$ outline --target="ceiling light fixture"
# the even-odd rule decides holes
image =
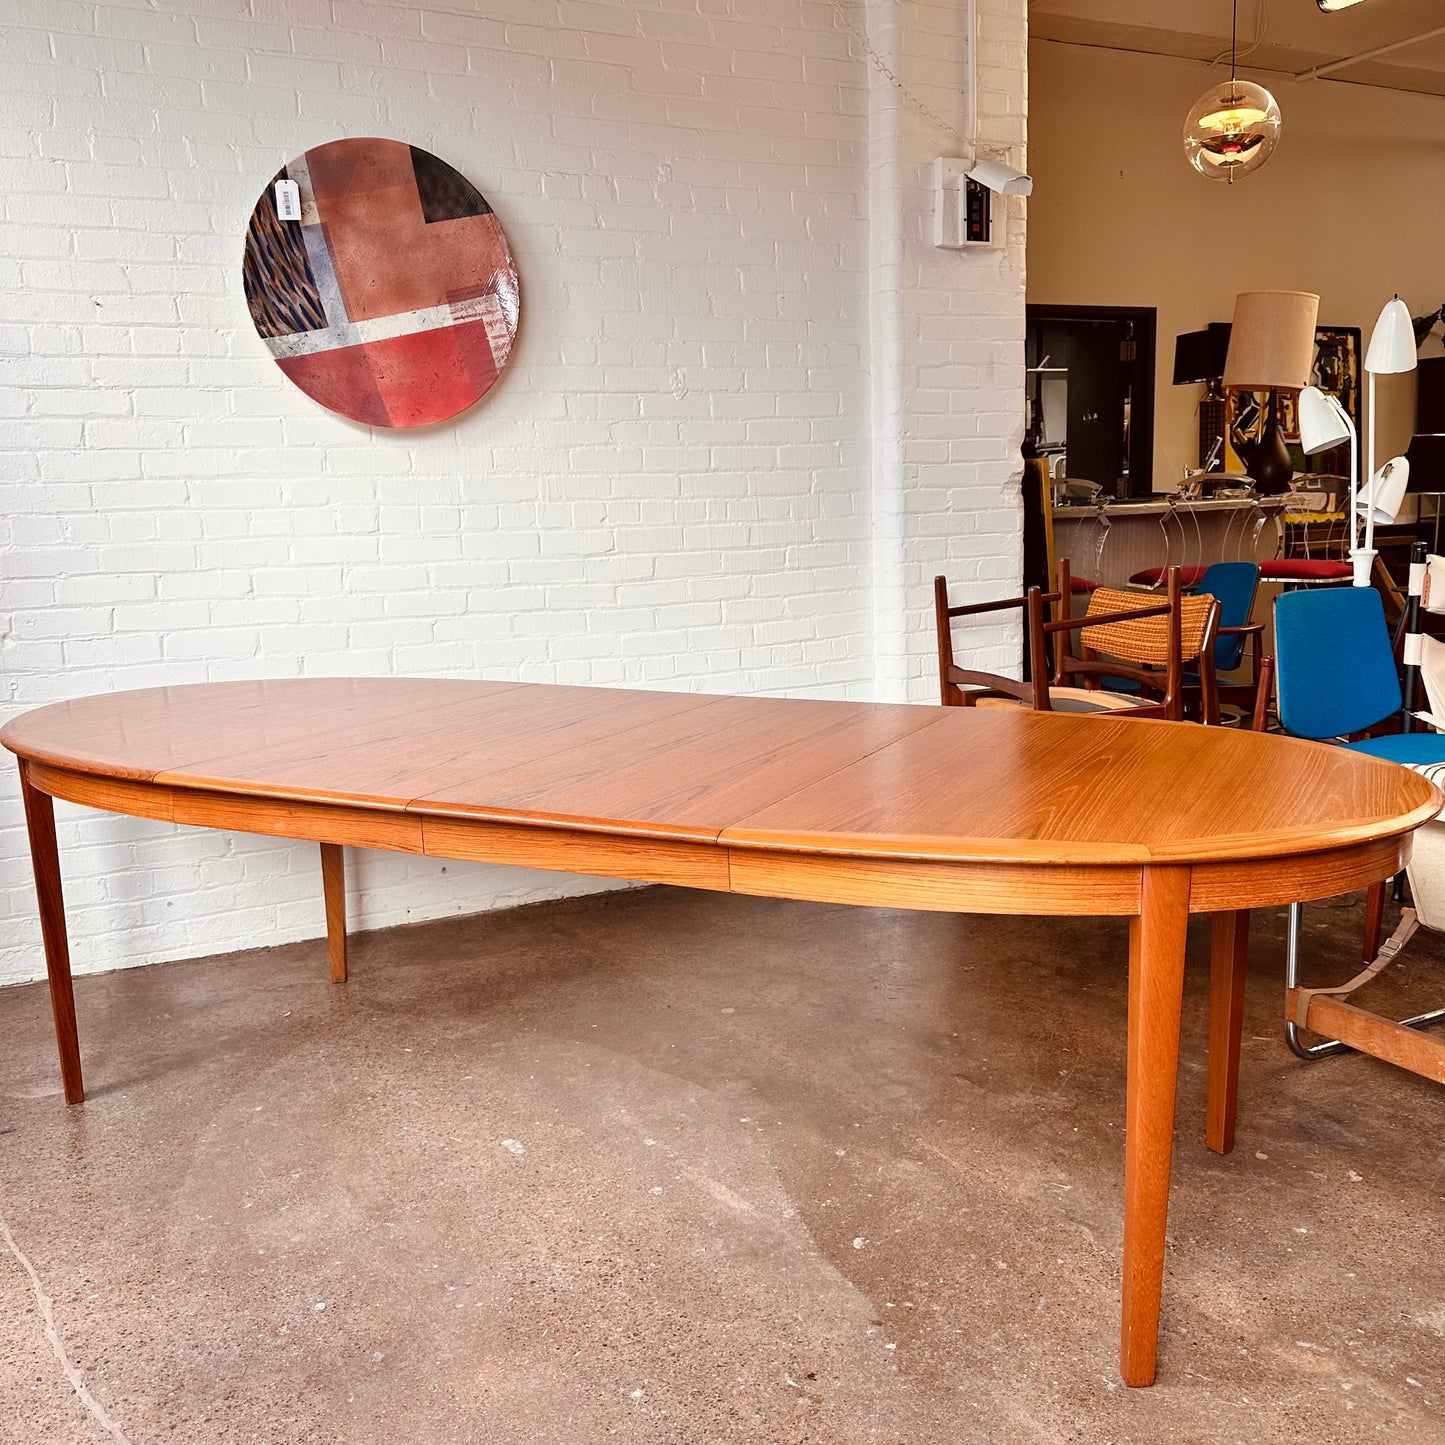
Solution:
[[[1323,12],[1330,13],[1341,11],[1361,2],[1361,0],[1317,0],[1318,6]]]
[[[1191,108],[1184,127],[1185,157],[1200,174],[1232,183],[1236,176],[1250,173],[1265,164],[1277,145],[1282,123],[1279,107],[1271,93],[1257,84],[1236,79],[1237,25],[1237,0],[1233,1],[1231,30],[1231,73],[1228,83],[1211,87]]]

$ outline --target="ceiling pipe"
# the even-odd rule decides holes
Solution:
[[[1293,77],[1297,82],[1327,77],[1339,71],[1386,55],[1441,36],[1445,36],[1445,25],[1376,48],[1297,73]]]

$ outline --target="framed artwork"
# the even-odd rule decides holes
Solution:
[[[1359,328],[1318,326],[1309,382],[1328,394],[1338,397],[1358,429],[1361,421],[1361,332]],[[1347,444],[1306,457],[1300,445],[1296,396],[1282,393],[1278,398],[1280,426],[1295,472],[1342,477],[1348,475],[1348,448]],[[1265,426],[1268,393],[1240,392],[1229,395],[1226,458],[1227,470],[1247,471],[1236,449],[1236,442],[1246,445],[1258,439]]]
[[[408,428],[444,421],[475,403],[495,383],[510,354],[519,321],[518,272],[502,228],[485,198],[456,170],[424,150],[394,140],[342,139],[309,150],[278,172],[259,197],[247,228],[242,281],[254,326],[284,375],[311,398],[342,416],[377,427]]]

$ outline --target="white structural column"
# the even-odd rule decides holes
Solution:
[[[1024,240],[1026,202],[995,197],[995,224],[1005,238],[998,247],[953,251],[932,245],[932,164],[935,157],[991,154],[1025,166],[1026,11],[1022,0],[971,0],[946,4],[909,0],[866,0],[869,42],[869,292],[874,654],[879,698],[927,701],[934,695],[930,578],[942,570],[959,596],[977,600],[1017,591],[1021,575],[1020,445],[1023,428]],[[1018,658],[1017,632],[1011,627],[978,630],[978,646],[987,664],[1007,668]]]
[[[906,184],[903,154],[904,96],[878,66],[900,75],[902,22],[900,0],[867,0],[869,87],[869,149],[868,158],[870,399],[871,405],[871,512],[873,653],[878,699],[897,700],[907,696],[906,641],[910,624],[904,566],[904,476],[902,307],[904,286],[904,215]]]

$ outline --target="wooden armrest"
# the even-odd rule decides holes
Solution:
[[[968,604],[948,607],[946,615],[950,618],[962,617],[1009,609],[1022,609],[1028,606],[1029,600],[1026,594],[1022,596],[974,604]],[[1058,602],[1059,594],[1043,594],[1040,599],[1043,605],[1049,606]]]

